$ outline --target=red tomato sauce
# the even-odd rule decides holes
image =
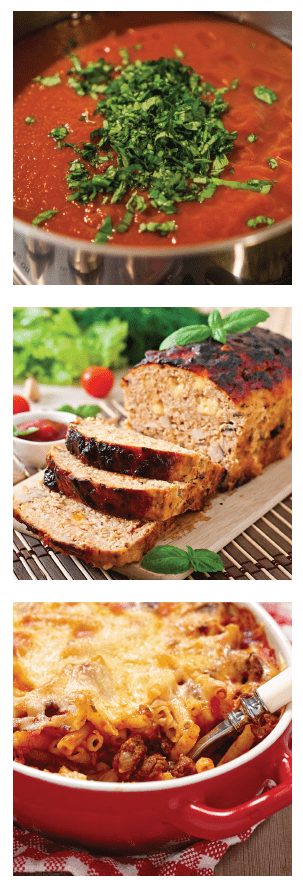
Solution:
[[[83,64],[103,58],[115,65],[121,65],[120,47],[128,51],[131,64],[137,59],[144,61],[165,57],[176,58],[175,46],[185,55],[181,63],[190,65],[203,79],[217,87],[229,86],[238,77],[238,87],[223,94],[223,99],[230,104],[221,119],[229,132],[237,130],[238,136],[220,179],[246,182],[251,179],[269,180],[275,183],[269,194],[250,191],[240,191],[220,186],[210,200],[183,202],[177,205],[178,213],[168,216],[161,211],[149,207],[146,213],[136,213],[128,231],[123,234],[114,231],[107,244],[141,246],[196,245],[251,233],[255,230],[247,226],[247,220],[262,216],[278,222],[289,218],[291,211],[291,49],[277,39],[244,25],[210,18],[197,21],[168,23],[129,30],[117,36],[112,34],[86,46],[73,49]],[[90,142],[90,132],[102,125],[102,117],[93,115],[97,102],[90,95],[80,96],[67,83],[66,72],[73,66],[66,56],[43,71],[43,77],[60,73],[61,83],[51,88],[32,82],[17,96],[14,107],[14,194],[15,216],[30,224],[39,213],[54,208],[59,211],[52,218],[42,223],[39,228],[64,235],[94,241],[96,233],[107,215],[111,216],[113,228],[123,219],[128,194],[121,203],[102,205],[103,195],[99,195],[86,205],[65,200],[70,193],[65,178],[69,170],[69,163],[78,157],[72,148],[58,149],[57,143],[49,136],[51,129],[64,125],[69,131],[66,141],[77,143]],[[160,222],[175,220],[178,228],[163,238],[158,233],[139,232],[139,224],[150,219]],[[269,105],[254,96],[253,89],[261,84],[277,94],[278,100]],[[104,171],[104,165],[92,168],[85,162],[92,175]],[[268,158],[274,158],[278,166],[271,170]],[[259,137],[253,142],[246,141],[250,133]],[[25,124],[26,117],[35,117],[35,123]],[[85,111],[87,120],[78,120]]]

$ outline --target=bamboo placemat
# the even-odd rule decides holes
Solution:
[[[191,579],[216,580],[275,580],[291,580],[291,536],[292,500],[290,495],[250,526],[219,552],[226,571],[212,574],[208,577],[202,573],[192,573]],[[116,580],[128,580],[114,570],[105,571],[85,564],[80,560],[70,556],[56,553],[31,535],[14,531],[14,577],[19,580]]]

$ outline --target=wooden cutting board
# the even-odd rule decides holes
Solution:
[[[266,468],[263,474],[241,487],[230,492],[218,494],[202,512],[188,512],[175,520],[173,525],[163,539],[159,540],[158,544],[170,544],[186,550],[187,544],[193,548],[206,548],[217,552],[244,531],[253,523],[291,493],[292,486],[291,475],[291,455],[286,459],[278,461]],[[171,579],[182,580],[191,572],[175,575],[165,575],[148,572],[136,563],[119,568],[119,572],[131,579],[146,580]],[[27,488],[31,489],[43,479],[43,471],[19,483],[14,488],[14,493],[25,496]],[[24,526],[14,520],[14,528],[22,532],[28,532]]]

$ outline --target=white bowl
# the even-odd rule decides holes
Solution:
[[[15,455],[24,463],[33,467],[42,468],[46,466],[46,457],[52,445],[52,441],[46,442],[37,442],[28,440],[22,437],[13,436],[13,450]],[[30,421],[34,427],[34,422],[41,419],[60,422],[67,425],[76,418],[76,415],[70,413],[53,410],[42,410],[38,408],[36,409],[19,413],[13,415],[13,422],[15,426]],[[56,444],[63,444],[65,440],[55,440]]]

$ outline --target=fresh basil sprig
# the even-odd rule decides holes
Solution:
[[[144,556],[141,562],[141,566],[145,569],[154,573],[171,574],[178,574],[186,572],[192,568],[196,571],[209,573],[213,572],[224,571],[224,565],[221,558],[218,554],[206,549],[193,549],[187,545],[187,551],[170,545],[155,547]]]
[[[70,413],[83,418],[96,417],[100,412],[100,406],[93,404],[87,404],[77,407],[79,408],[74,408],[68,404],[64,404],[64,405],[57,409],[57,411]]]
[[[226,343],[226,333],[241,333],[255,326],[260,322],[269,318],[269,313],[264,310],[256,308],[237,310],[222,318],[219,310],[213,310],[208,317],[208,324],[190,326],[179,329],[168,336],[160,345],[159,350],[165,350],[175,346],[184,346],[193,343],[201,342],[210,337],[222,343]]]
[[[25,437],[29,435],[30,434],[37,432],[39,428],[34,426],[23,431],[18,429],[14,424],[13,426],[13,436],[18,437]]]

